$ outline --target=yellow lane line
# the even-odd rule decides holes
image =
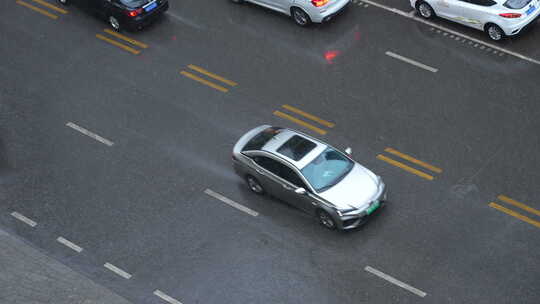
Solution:
[[[236,82],[232,81],[215,74],[208,71],[200,67],[191,64],[187,66],[189,67],[189,68],[207,76],[223,82],[231,86],[236,86],[237,84]]]
[[[412,157],[408,155],[389,147],[384,150],[387,152],[393,154],[411,162],[437,173],[441,173],[442,169],[439,168],[419,160]]]
[[[283,105],[282,107],[290,111],[303,116],[309,119],[319,123],[326,126],[330,128],[332,128],[336,125],[335,124],[322,119],[296,108],[289,105]]]
[[[312,125],[308,123],[294,117],[282,112],[278,111],[274,111],[273,114],[277,116],[282,118],[287,119],[295,123],[305,127],[318,133],[322,135],[326,134],[328,132]]]
[[[423,172],[408,166],[402,163],[387,157],[383,155],[380,154],[376,157],[380,160],[382,160],[390,164],[400,168],[404,170],[419,176],[429,180],[433,180],[435,178],[434,177]]]
[[[529,212],[534,214],[540,216],[540,211],[530,207],[524,204],[514,200],[504,195],[499,195],[498,198],[500,200],[507,203],[515,206]]]
[[[104,36],[100,34],[96,34],[96,36],[97,38],[107,42],[125,50],[131,53],[136,55],[140,53],[141,52],[130,47],[111,39]]]
[[[42,0],[31,0],[33,1],[51,9],[55,11],[59,12],[63,14],[67,14],[68,12],[68,11]]]
[[[49,17],[53,19],[57,19],[58,17],[59,16],[50,13],[42,9],[25,2],[21,1],[22,0],[17,0],[16,3],[20,5],[24,6],[42,14]]]
[[[142,48],[148,48],[148,45],[144,43],[138,41],[123,35],[119,33],[109,29],[104,29],[104,32],[130,43],[134,45],[136,45]]]
[[[228,89],[221,86],[215,84],[202,78],[195,75],[191,73],[185,71],[181,71],[180,73],[185,76],[199,82],[218,90],[224,92],[228,92]]]
[[[540,222],[534,220],[517,212],[511,210],[504,207],[493,202],[489,203],[489,206],[521,220],[528,223],[540,228]]]

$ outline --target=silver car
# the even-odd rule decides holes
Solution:
[[[326,22],[338,14],[349,4],[350,0],[231,0],[232,2],[237,3],[249,2],[277,11],[293,17],[293,19],[298,26],[307,26],[313,22],[318,23]]]
[[[302,133],[284,128],[263,125],[251,130],[240,138],[233,148],[233,165],[238,175],[244,179],[251,190],[258,194],[269,194],[285,201],[315,216],[321,224],[330,229],[349,229],[357,227],[366,221],[368,216],[383,205],[387,198],[385,186],[381,178],[350,158],[350,148],[344,154],[331,146]]]

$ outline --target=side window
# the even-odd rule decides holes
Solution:
[[[492,0],[466,0],[466,2],[468,2],[472,4],[480,5],[481,6],[488,7],[493,5],[497,3]]]
[[[284,166],[284,169],[282,173],[281,177],[286,180],[298,187],[301,187],[307,190],[309,189],[302,180],[297,174],[295,171],[288,167]]]
[[[257,164],[269,171],[279,176],[280,176],[280,170],[282,165],[278,162],[270,158],[262,156],[257,156],[252,159],[257,163]]]
[[[277,161],[267,157],[261,156],[255,156],[254,160],[257,164],[269,171],[282,178],[299,187],[302,187],[307,190],[308,189],[302,180],[292,169],[281,163]]]

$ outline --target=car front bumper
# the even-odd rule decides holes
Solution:
[[[387,203],[388,195],[385,187],[384,190],[377,200],[375,200],[379,202],[379,207],[370,214],[366,214],[365,210],[358,214],[350,215],[344,215],[338,218],[337,227],[342,230],[347,230],[356,228],[362,225],[368,221],[373,215],[378,213],[382,209],[386,206],[386,201]]]

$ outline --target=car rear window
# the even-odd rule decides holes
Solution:
[[[256,135],[250,140],[248,142],[243,148],[242,151],[246,151],[259,150],[270,140],[279,133],[279,131],[283,129],[284,128],[276,127],[269,127]]]
[[[521,9],[531,2],[531,0],[507,0],[503,5],[508,8],[513,9]]]
[[[296,161],[301,159],[312,150],[316,147],[315,143],[307,139],[297,135],[294,135],[277,149],[277,152]]]

